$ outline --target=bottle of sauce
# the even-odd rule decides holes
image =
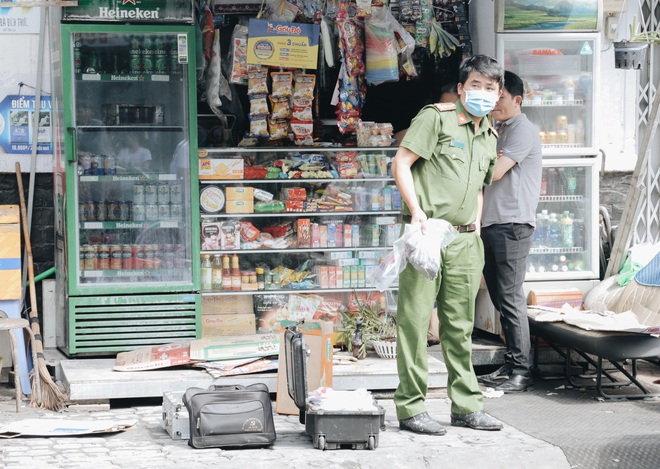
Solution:
[[[360,316],[356,321],[356,328],[352,338],[352,353],[354,358],[359,359],[364,359],[366,356],[366,346],[364,348],[362,326],[363,328],[363,321]]]
[[[222,290],[231,290],[232,284],[232,279],[230,269],[230,261],[229,257],[226,253],[222,259]]]
[[[208,291],[212,289],[212,272],[211,255],[207,254],[202,255],[201,276],[201,290]]]
[[[236,291],[241,291],[241,274],[239,264],[239,260],[236,253],[232,256],[231,279],[231,290]]]
[[[257,289],[260,290],[264,290],[265,288],[265,276],[264,269],[259,267],[256,268],[257,284]]]
[[[223,278],[222,271],[223,266],[222,265],[222,259],[220,254],[213,254],[212,273],[212,290],[217,291],[222,290],[222,282]]]

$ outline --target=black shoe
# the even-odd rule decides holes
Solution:
[[[507,380],[501,384],[496,387],[495,390],[502,391],[505,393],[512,393],[523,392],[529,390],[533,390],[533,386],[534,382],[532,377],[529,377],[517,374],[514,374]]]
[[[469,427],[473,429],[480,430],[496,431],[502,429],[503,425],[488,415],[482,410],[466,414],[457,414],[451,411],[451,425],[458,427]]]
[[[501,384],[510,378],[512,373],[511,366],[507,363],[506,363],[495,371],[489,374],[477,376],[477,381],[482,384],[494,386]]]
[[[447,429],[438,422],[430,417],[426,411],[410,418],[402,420],[399,420],[399,427],[400,429],[422,434],[435,435],[444,435]]]

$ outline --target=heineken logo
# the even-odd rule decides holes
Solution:
[[[128,3],[130,3],[134,5],[136,5],[135,0],[123,0],[122,5],[124,5]]]
[[[144,10],[140,8],[136,8],[133,10],[123,10],[117,7],[113,9],[109,7],[99,7],[99,18],[124,19],[135,19],[139,20],[146,19],[159,19],[159,10]],[[124,0],[124,4],[129,2],[135,5],[135,0]]]

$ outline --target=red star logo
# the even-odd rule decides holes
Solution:
[[[130,3],[134,5],[134,6],[136,5],[135,0],[123,0],[122,3],[122,5],[124,5],[128,3]]]

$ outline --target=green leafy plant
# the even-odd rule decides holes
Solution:
[[[344,310],[340,311],[342,318],[342,328],[339,333],[339,342],[343,343],[350,354],[353,350],[352,340],[356,329],[357,319],[362,318],[363,343],[360,350],[360,355],[366,354],[366,348],[371,341],[376,340],[396,340],[396,323],[393,317],[380,310],[379,306],[362,302],[361,303],[355,294],[355,300],[358,305],[358,312]]]
[[[635,15],[632,22],[629,26],[630,32],[630,42],[640,42],[657,45],[660,45],[660,31],[653,31],[637,32],[637,19]]]

